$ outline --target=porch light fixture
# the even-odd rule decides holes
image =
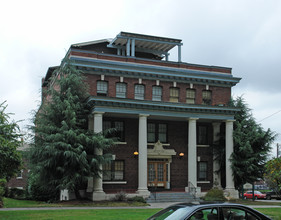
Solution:
[[[182,159],[184,155],[184,153],[182,151],[180,154],[179,152],[180,159]]]
[[[133,155],[134,153],[134,158],[137,158],[139,154],[139,152],[138,151],[134,151]]]

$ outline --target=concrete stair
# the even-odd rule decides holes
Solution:
[[[146,199],[147,203],[151,203],[168,202],[190,202],[199,201],[199,198],[194,198],[194,196],[189,193],[185,192],[153,192],[149,195],[151,196]]]

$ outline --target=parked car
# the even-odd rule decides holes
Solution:
[[[253,220],[270,220],[271,218],[253,209],[243,205],[230,203],[181,203],[179,204],[173,205],[166,208],[151,216],[148,220],[201,220],[205,219],[212,220],[237,219],[238,220],[242,219]]]
[[[267,200],[276,199],[281,199],[281,191],[278,192],[274,190],[271,191],[266,193],[266,198]]]
[[[254,191],[254,198],[257,199],[266,199],[266,194],[262,193],[259,191]],[[244,193],[244,198],[248,199],[252,199],[253,197],[252,191],[246,191],[248,192]]]

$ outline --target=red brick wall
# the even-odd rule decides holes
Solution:
[[[212,91],[212,105],[224,104],[225,106],[229,102],[231,95],[231,88],[223,87],[209,86],[209,90]],[[116,97],[116,88],[115,86],[117,82],[120,82],[120,77],[109,76],[105,76],[104,80],[108,82],[108,97]],[[134,85],[139,83],[139,78],[123,78],[123,82],[127,84],[127,99],[134,99]],[[90,95],[97,96],[96,89],[96,82],[101,79],[101,75],[93,75],[87,74],[87,79],[90,89]],[[142,83],[145,87],[145,100],[152,100],[152,86],[156,86],[156,80],[150,80],[142,79]],[[163,96],[162,99],[164,102],[168,102],[170,93],[169,94],[169,89],[173,86],[173,82],[161,81],[159,85],[162,87]],[[186,102],[186,88],[190,88],[190,84],[186,83],[177,83],[177,87],[180,93],[179,102],[184,103]],[[193,87],[196,91],[196,104],[202,104],[202,91],[206,89],[205,85],[194,84]]]

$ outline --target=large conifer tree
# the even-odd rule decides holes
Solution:
[[[275,133],[270,130],[264,130],[261,125],[257,123],[251,112],[244,100],[243,97],[238,97],[230,102],[230,106],[235,107],[241,109],[234,116],[235,121],[234,124],[233,138],[234,144],[234,151],[231,157],[232,168],[234,177],[235,187],[240,190],[245,183],[253,183],[258,180],[262,178],[265,171],[265,165],[270,153],[271,149],[271,145],[275,138]],[[214,152],[218,161],[220,165],[220,172],[225,169],[225,135],[221,134],[219,141],[214,145]]]
[[[104,149],[110,148],[113,144],[113,140],[105,138],[102,134],[95,134],[91,131],[87,129],[88,107],[86,102],[88,95],[87,91],[88,87],[85,79],[80,71],[68,60],[64,60],[59,68],[50,81],[52,85],[46,93],[48,98],[45,99],[36,115],[34,122],[34,145],[31,149],[30,153],[33,170],[33,178],[38,183],[47,189],[54,189],[53,192],[57,192],[62,189],[67,189],[75,192],[77,198],[79,195],[78,190],[85,186],[88,177],[99,176],[99,165],[111,159],[110,155],[106,154],[102,156],[95,155],[95,148]]]
[[[243,97],[237,97],[232,103],[233,106],[238,108],[241,110],[235,114],[234,131],[233,135],[234,141],[234,151],[231,158],[232,166],[234,177],[235,185],[238,189],[242,188],[243,184],[248,183],[253,183],[258,180],[262,178],[265,171],[265,165],[270,153],[271,149],[271,145],[275,138],[275,134],[270,129],[264,130],[261,125],[257,123],[251,112],[244,100]]]

